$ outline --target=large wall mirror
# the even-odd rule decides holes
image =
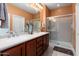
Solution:
[[[25,25],[25,32],[31,32],[32,30],[32,33],[40,32],[41,24],[41,22],[39,18],[35,18],[37,19],[26,20]]]

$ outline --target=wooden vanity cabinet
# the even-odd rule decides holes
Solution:
[[[42,55],[45,51],[45,49],[46,51],[49,45],[49,35],[47,34],[36,38],[23,43],[13,47],[1,52],[2,54],[0,55],[7,56],[38,56]]]
[[[24,42],[21,46],[21,55],[23,56],[27,55],[25,53],[26,50],[25,49],[25,44]]]
[[[36,44],[37,42],[36,47],[36,52],[37,56],[38,56],[42,55],[43,51],[43,41],[42,36],[38,38],[37,37]]]
[[[33,39],[33,40],[26,42],[26,47],[25,45],[26,49],[26,56],[36,56],[36,39]]]
[[[45,49],[46,51],[49,45],[49,35],[44,35],[42,36],[41,36],[32,40],[31,40],[27,42],[26,43],[26,47],[25,45],[26,49],[26,56],[38,56],[42,55],[45,51]]]
[[[23,45],[19,45],[6,50],[0,53],[2,53],[2,56],[21,56],[25,55],[25,50],[23,49],[25,49],[24,45],[26,44],[21,44]]]

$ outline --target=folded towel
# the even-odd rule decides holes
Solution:
[[[5,3],[0,3],[0,20],[5,20],[4,27],[8,27],[8,17],[7,8]]]

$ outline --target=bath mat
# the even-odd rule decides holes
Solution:
[[[55,51],[58,51],[69,55],[74,56],[73,52],[71,50],[64,48],[56,46],[54,48]]]

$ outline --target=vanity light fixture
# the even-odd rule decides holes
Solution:
[[[36,10],[44,9],[43,8],[43,7],[41,3],[31,3],[30,6]]]
[[[53,22],[56,22],[56,19],[53,19]]]
[[[56,22],[56,19],[53,17],[52,17],[47,18],[51,21]]]
[[[36,3],[33,3],[29,4],[29,5],[36,10],[39,10],[35,4]]]
[[[39,9],[43,9],[43,7],[41,3],[36,3],[36,5]]]
[[[56,22],[56,20],[53,16],[52,18],[52,21],[55,22]]]

